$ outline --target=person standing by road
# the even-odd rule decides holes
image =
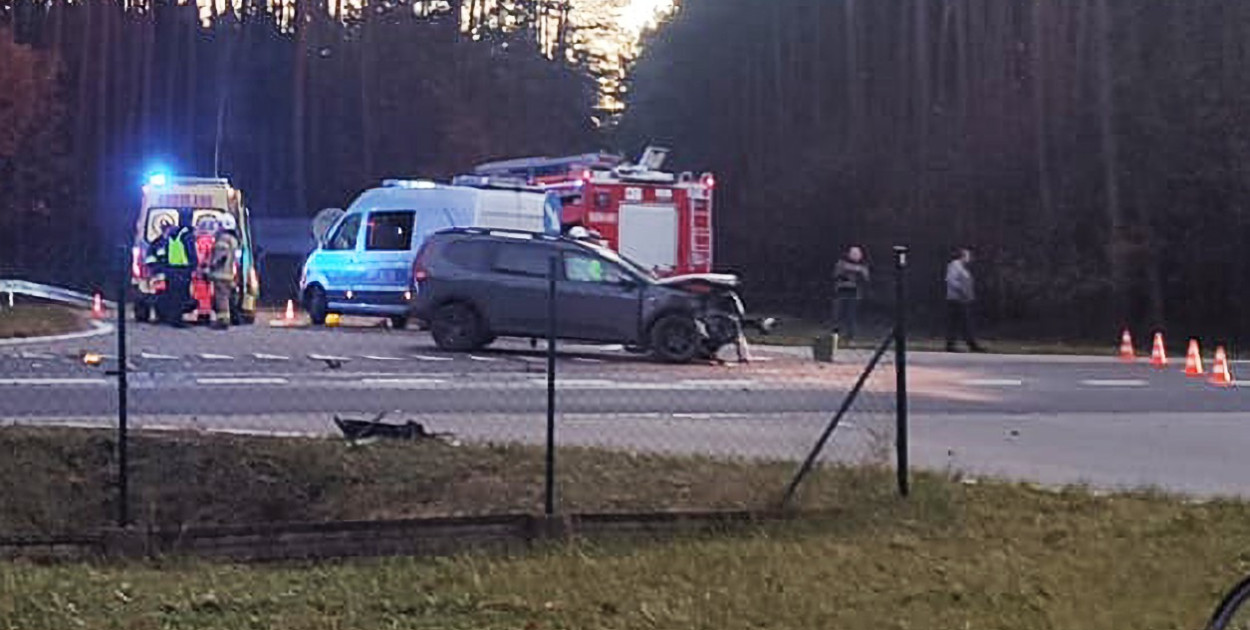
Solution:
[[[862,299],[865,285],[869,282],[870,275],[868,266],[865,262],[862,247],[852,246],[836,264],[834,270],[834,311],[835,331],[843,335],[849,340],[855,337],[857,329],[859,304]]]
[[[220,220],[212,250],[208,272],[212,284],[214,311],[214,321],[212,327],[218,330],[225,330],[229,328],[231,319],[231,305],[233,301],[236,279],[237,253],[239,246],[236,221],[233,216],[225,215]]]
[[[969,267],[972,260],[972,252],[966,248],[958,248],[953,254],[952,259],[947,266],[945,277],[947,308],[948,312],[947,321],[946,348],[947,352],[957,352],[956,339],[962,337],[971,352],[985,352],[985,348],[978,343],[974,335],[971,320],[971,307],[975,300],[975,292],[974,279]]]
[[[165,277],[165,288],[157,297],[156,309],[159,320],[163,323],[180,328],[187,326],[183,321],[183,313],[190,294],[191,273],[196,264],[196,254],[189,227],[170,225],[164,231],[161,237],[154,245],[156,252],[153,257]]]

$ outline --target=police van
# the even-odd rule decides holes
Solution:
[[[319,245],[305,260],[300,281],[301,301],[313,324],[323,324],[329,314],[339,314],[386,317],[394,328],[404,328],[408,322],[408,307],[412,294],[412,268],[416,253],[429,235],[451,227],[486,227],[558,234],[560,230],[560,200],[556,194],[519,186],[505,180],[490,181],[484,178],[474,186],[442,184],[427,180],[385,180],[382,186],[363,191],[346,210],[326,209],[315,219],[313,231]]]
[[[168,228],[190,228],[195,236],[195,244],[203,267],[213,242],[221,217],[228,215],[233,217],[238,228],[240,247],[237,258],[236,287],[232,298],[231,317],[234,323],[251,323],[255,319],[260,289],[249,209],[245,205],[242,193],[225,178],[172,176],[154,173],[143,187],[140,211],[136,220],[131,263],[133,309],[136,320],[143,322],[149,321],[155,309],[157,297],[167,289],[165,276],[159,266],[149,265],[149,251]],[[212,313],[212,285],[204,278],[201,267],[184,299],[184,314],[193,312],[203,321]]]

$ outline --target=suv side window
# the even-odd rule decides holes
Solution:
[[[548,274],[550,256],[554,254],[553,250],[537,245],[525,243],[500,243],[498,248],[493,267],[495,271],[510,274],[545,278]]]
[[[619,284],[624,276],[621,271],[616,265],[591,255],[576,253],[564,253],[564,261],[565,279],[574,282],[587,282],[611,284]]]
[[[446,244],[443,256],[449,262],[461,268],[477,271],[484,271],[490,267],[490,256],[493,250],[492,244],[488,242],[479,240],[456,240]]]
[[[385,212],[371,212],[366,232],[366,251],[406,251],[410,248],[413,234],[414,216],[413,211],[389,211]]]
[[[361,223],[361,214],[357,213],[348,216],[342,220],[332,238],[328,240],[325,249],[338,251],[355,249]]]

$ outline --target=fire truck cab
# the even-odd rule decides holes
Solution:
[[[515,182],[556,192],[562,200],[561,224],[565,232],[579,226],[598,233],[608,246],[649,268],[661,277],[710,272],[713,264],[712,208],[715,180],[710,172],[697,177],[690,172],[677,174],[660,170],[668,152],[664,147],[648,146],[637,164],[627,163],[622,156],[603,153],[592,153],[562,157],[532,157],[479,164],[472,174],[456,177],[455,183],[472,186],[492,186],[492,180]]]

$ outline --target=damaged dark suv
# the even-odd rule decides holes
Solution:
[[[616,252],[587,241],[538,233],[457,227],[430,235],[418,253],[413,270],[412,316],[429,324],[434,341],[443,350],[464,351],[477,349],[502,336],[544,338],[548,335],[549,272],[554,258],[556,285],[556,335],[558,339],[621,344],[648,351],[662,361],[679,363],[715,356],[723,346],[737,341],[743,326],[753,326],[767,333],[773,322],[748,320],[736,291],[738,280],[735,275],[701,274],[660,279]]]

